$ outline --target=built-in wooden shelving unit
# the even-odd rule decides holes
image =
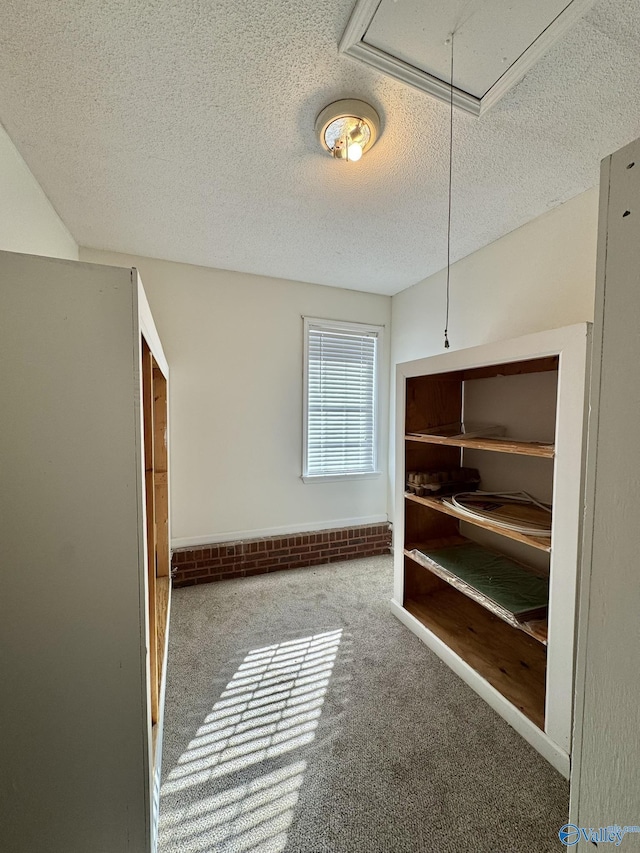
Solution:
[[[397,457],[394,612],[558,768],[567,775],[571,742],[574,615],[580,516],[584,393],[589,331],[585,324],[399,365],[397,369]],[[481,490],[489,492],[525,491],[553,510],[536,507],[518,509],[524,529],[551,527],[551,536],[509,528],[491,506],[483,517],[466,512],[460,498],[456,507],[447,495],[405,492],[408,472],[425,472],[427,479],[411,481],[437,483],[441,472],[454,472],[442,481],[463,480],[462,468],[478,470]],[[468,425],[490,424],[485,435]]]

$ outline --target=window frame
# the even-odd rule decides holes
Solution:
[[[372,479],[380,476],[380,422],[381,418],[380,403],[380,367],[384,333],[384,326],[364,323],[303,316],[303,405],[302,420],[303,424],[302,437],[302,479],[304,483],[337,482]],[[329,331],[348,331],[375,334],[377,339],[375,352],[373,390],[374,397],[373,414],[373,446],[374,450],[373,471],[364,473],[360,472],[348,472],[337,474],[308,474],[308,433],[309,397],[309,330],[317,327]]]

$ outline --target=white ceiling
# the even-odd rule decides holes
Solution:
[[[4,0],[0,7],[0,119],[77,241],[82,245],[391,295],[443,267],[446,257],[447,106],[336,52],[355,0],[208,0],[56,0]],[[640,135],[640,4],[635,0],[601,0],[481,119],[456,110],[452,240],[454,259],[463,257],[598,182],[599,159]],[[321,150],[313,131],[315,116],[327,103],[346,96],[369,100],[382,116],[384,132],[376,145],[358,164],[335,162]]]

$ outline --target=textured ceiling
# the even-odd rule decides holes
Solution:
[[[81,245],[374,292],[395,293],[443,267],[446,257],[447,106],[336,53],[355,0],[209,0],[55,0],[4,0],[0,6],[0,119],[74,236]],[[640,134],[640,4],[635,0],[601,0],[540,61],[519,84],[480,120],[456,110],[452,246],[453,259],[465,256],[596,183],[600,159]],[[330,101],[347,96],[369,100],[381,114],[384,129],[378,144],[357,164],[338,163],[322,152],[312,130],[317,113]]]

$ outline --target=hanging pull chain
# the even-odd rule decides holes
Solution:
[[[452,197],[452,170],[453,148],[453,91],[454,69],[454,33],[452,32],[446,43],[450,43],[451,48],[450,55],[450,111],[449,156],[448,202],[447,241],[447,259],[446,282],[446,313],[444,335],[444,345],[445,349],[449,349],[448,331],[450,296],[450,277],[451,255],[451,219]]]

